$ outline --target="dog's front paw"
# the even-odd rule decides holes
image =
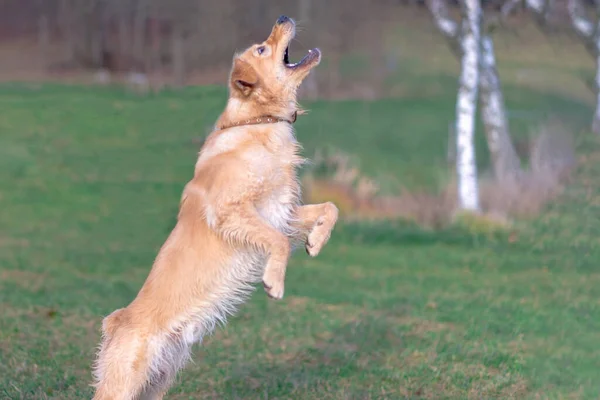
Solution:
[[[284,279],[273,274],[266,274],[263,277],[263,284],[265,291],[269,297],[273,299],[278,300],[282,299],[284,294]]]
[[[305,247],[308,254],[313,257],[319,254],[324,245],[329,241],[333,227],[334,227],[338,217],[338,208],[332,203],[327,203],[327,210],[325,214],[319,217],[308,236]]]
[[[306,250],[309,255],[313,257],[317,256],[330,237],[330,231],[327,229],[318,229],[321,227],[316,227],[309,235],[305,246]]]

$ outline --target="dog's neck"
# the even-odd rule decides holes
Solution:
[[[276,117],[272,115],[264,115],[257,117],[249,119],[237,121],[229,124],[221,125],[216,125],[216,130],[223,130],[237,126],[252,125],[266,124],[284,122],[292,124],[296,121],[297,116],[297,112],[294,112],[290,119],[286,118]]]
[[[292,124],[296,121],[297,116],[299,112],[295,109],[285,110],[280,110],[276,109],[267,111],[263,113],[257,113],[255,107],[250,106],[234,98],[229,100],[225,109],[218,119],[215,125],[215,130],[222,130],[237,126],[284,122]]]

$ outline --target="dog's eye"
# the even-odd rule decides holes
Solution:
[[[265,51],[265,46],[259,46],[256,50],[256,51],[258,55],[262,55]]]

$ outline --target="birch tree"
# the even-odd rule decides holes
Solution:
[[[505,17],[512,13],[517,7],[524,4],[526,9],[532,13],[535,20],[541,27],[545,27],[550,17],[552,9],[552,2],[555,0],[506,0],[501,7],[501,13],[503,17]]]
[[[600,0],[593,0],[596,7],[596,19],[591,21],[586,14],[585,8],[580,0],[567,0],[567,8],[572,27],[579,38],[581,38],[587,50],[594,59],[596,64],[596,70],[593,88],[596,98],[596,107],[592,123],[592,129],[594,133],[600,134]],[[537,22],[542,28],[546,26],[552,11],[553,11],[554,0],[524,0],[527,10],[531,12]],[[502,7],[502,12],[504,16],[508,16],[523,0],[508,0]]]
[[[491,157],[493,171],[498,180],[515,179],[520,171],[520,161],[512,141],[510,134],[500,80],[497,70],[493,40],[489,34],[482,33],[480,43],[481,48],[480,65],[480,79],[479,83],[482,112],[482,116],[488,147]],[[449,16],[446,0],[429,0],[427,4],[434,19],[435,25],[448,41],[451,49],[458,58],[462,57],[461,41],[459,24]]]
[[[462,0],[462,17],[460,33],[461,69],[456,107],[457,157],[457,168],[460,209],[474,211],[480,211],[474,141],[475,119],[479,78],[480,38],[481,12],[480,0]]]
[[[573,28],[577,34],[583,41],[589,53],[594,57],[596,65],[595,82],[596,108],[592,124],[592,129],[594,133],[600,134],[600,1],[596,0],[594,1],[596,8],[596,16],[595,20],[587,19],[584,8],[580,0],[568,0],[568,10]]]

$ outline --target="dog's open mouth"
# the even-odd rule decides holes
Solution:
[[[314,61],[319,59],[320,53],[319,49],[310,49],[306,55],[299,61],[295,63],[291,63],[289,57],[289,44],[285,50],[283,58],[283,62],[286,68],[293,69],[303,66],[303,65],[312,63]]]

